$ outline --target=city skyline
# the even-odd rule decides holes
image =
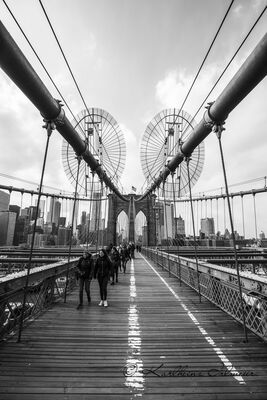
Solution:
[[[70,236],[71,225],[66,214],[61,209],[61,203],[57,198],[51,197],[48,205],[45,200],[41,200],[38,215],[36,206],[30,205],[22,209],[18,206],[10,204],[10,195],[0,190],[0,241],[1,245],[13,245],[13,240],[15,245],[31,242],[33,222],[37,214],[37,233],[35,241],[35,246],[45,245],[46,241],[53,243],[66,244]],[[168,202],[165,204],[159,201],[155,206],[156,232],[157,242],[160,243],[164,240],[170,240],[181,237],[193,238],[194,233],[192,227],[192,222],[189,215],[175,215],[174,207],[172,203]],[[84,209],[83,204],[75,208],[77,209],[74,216],[73,233],[74,239],[81,243],[94,242],[99,235],[97,232],[101,232],[102,240],[104,240],[104,236],[107,231],[108,219],[107,214],[92,215],[94,207],[90,207],[91,214]],[[200,239],[207,238],[214,239],[231,238],[231,233],[227,224],[218,228],[216,218],[197,214],[195,218],[195,236]],[[146,243],[147,229],[147,222],[144,214],[140,211],[135,218],[135,241],[139,240],[143,237],[143,244]],[[117,220],[117,226],[116,231],[119,238],[127,240],[128,234],[129,224],[127,215],[123,211]],[[265,239],[265,231],[258,232],[257,236],[249,237],[243,234],[245,233],[235,228],[235,234],[236,238],[245,240],[256,239],[258,240]],[[95,210],[100,210],[101,206],[95,206]],[[57,239],[51,239],[53,237]]]

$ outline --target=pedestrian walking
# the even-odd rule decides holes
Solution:
[[[81,308],[83,305],[83,294],[84,288],[87,295],[88,305],[91,301],[90,290],[90,286],[93,275],[94,267],[94,263],[91,252],[85,251],[84,251],[83,255],[78,261],[78,263],[76,267],[76,275],[77,279],[79,282],[79,303],[77,307],[77,309]]]
[[[111,285],[114,285],[115,283],[115,277],[116,279],[116,283],[118,283],[118,272],[120,264],[120,255],[116,247],[114,246],[113,246],[110,253],[110,256],[109,256],[112,263],[112,276],[111,274],[112,280]]]
[[[121,265],[122,265],[124,275],[126,272],[126,265],[129,259],[130,259],[130,255],[128,249],[125,244],[125,246],[122,246],[120,250]]]
[[[112,268],[112,264],[110,259],[109,258],[105,249],[101,249],[99,253],[99,256],[96,261],[94,271],[94,278],[98,280],[100,292],[100,296],[101,300],[99,304],[99,306],[103,306],[107,307],[108,306],[107,297],[107,287],[110,274],[111,276]]]

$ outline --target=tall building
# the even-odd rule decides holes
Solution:
[[[97,231],[99,228],[99,219],[101,219],[101,192],[93,192],[92,208],[90,222],[90,231]]]
[[[16,205],[9,205],[9,211],[16,213],[16,218],[18,218],[20,214],[20,207]]]
[[[169,202],[165,202],[164,206],[163,204],[164,216],[164,239],[173,238],[174,236],[174,215],[173,204],[172,204]]]
[[[62,246],[64,246],[69,245],[71,237],[71,228],[59,227],[58,231],[57,240],[57,245]]]
[[[70,206],[69,210],[70,210],[69,216],[69,220],[68,224],[71,225],[72,223],[72,218],[74,215],[73,226],[73,231],[72,231],[75,236],[76,234],[78,218],[79,207],[78,194],[77,195],[77,200],[75,204],[75,209],[73,214],[74,200]]]
[[[81,225],[85,225],[86,223],[86,211],[82,211],[81,220]]]
[[[5,192],[0,190],[0,211],[7,211],[9,208],[10,196],[11,195]]]
[[[65,227],[66,223],[66,217],[59,217],[58,225],[62,227]]]
[[[37,211],[37,207],[35,206],[30,206],[29,209],[29,213],[30,221],[32,221],[36,219],[36,215],[38,217]]]
[[[30,216],[29,215],[29,208],[27,207],[23,209],[21,209],[21,216],[26,217]]]
[[[45,206],[45,200],[40,200],[39,203],[39,216],[42,218],[44,218]],[[36,198],[35,202],[35,206],[37,206],[37,204],[38,200]]]
[[[29,231],[29,218],[26,214],[26,216],[19,216],[17,219],[15,227],[14,240],[14,245],[17,246],[20,244],[28,242],[27,241],[27,235]]]
[[[42,228],[43,230],[44,226],[44,219],[41,217],[37,219],[37,221],[36,226]]]
[[[157,243],[160,244],[164,236],[164,214],[163,203],[157,202],[155,204],[154,211],[155,209],[156,227],[156,231]]]
[[[259,235],[259,239],[261,239],[261,240],[265,239],[265,234],[262,230]]]
[[[182,218],[180,214],[178,218],[175,218],[176,230],[175,234],[176,233],[178,235],[183,235],[184,237],[185,233],[185,222],[183,218]]]
[[[61,206],[61,202],[55,197],[51,197],[50,202],[50,206],[49,211],[47,214],[47,222],[50,223],[54,223],[57,227],[58,225],[60,216]]]
[[[60,214],[61,210],[61,202],[57,200],[56,199],[54,207],[54,211],[52,219],[52,223],[56,223],[55,224],[57,227],[59,223]]]
[[[4,245],[11,246],[13,245],[15,228],[16,220],[16,213],[15,213],[8,211],[0,211],[0,245]]]
[[[209,237],[215,234],[214,221],[214,219],[212,218],[203,218],[205,219],[201,219],[201,232],[204,233],[205,237]]]

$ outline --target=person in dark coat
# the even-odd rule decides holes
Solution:
[[[116,278],[116,282],[118,282],[118,272],[120,264],[120,255],[116,247],[114,245],[110,253],[109,257],[112,263],[112,272],[111,277],[112,275],[112,280],[111,285],[114,285],[115,281],[115,277]]]
[[[91,252],[85,251],[82,257],[80,258],[76,267],[76,274],[77,278],[79,281],[79,303],[77,309],[81,308],[83,304],[83,292],[84,288],[87,295],[88,303],[88,305],[91,301],[90,292],[90,285],[93,275],[94,267],[94,263]]]
[[[128,250],[126,246],[125,244],[125,246],[121,246],[119,251],[121,260],[121,264],[123,269],[124,275],[126,272],[126,265],[129,259],[130,259],[130,255]]]
[[[94,278],[99,280],[98,281],[100,290],[100,296],[101,300],[99,304],[99,306],[103,306],[107,307],[108,306],[107,297],[107,287],[109,278],[112,272],[112,263],[108,256],[106,251],[104,249],[100,249],[99,256],[96,261],[95,265],[94,274]]]

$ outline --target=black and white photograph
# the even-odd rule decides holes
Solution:
[[[267,18],[267,0],[0,0],[0,400],[258,400],[267,398]]]

